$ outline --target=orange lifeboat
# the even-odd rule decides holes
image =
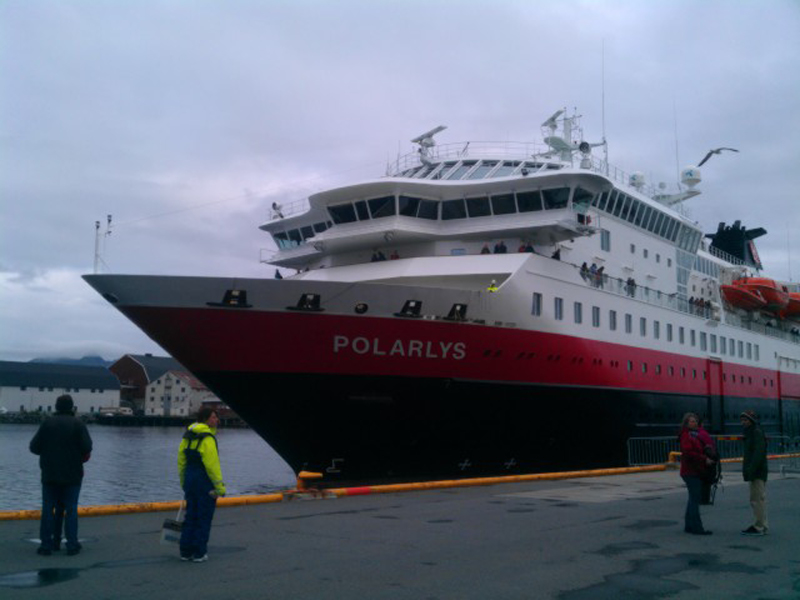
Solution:
[[[787,306],[782,311],[780,316],[785,318],[789,318],[796,319],[800,318],[800,293],[789,293],[789,300]]]
[[[761,309],[771,312],[778,313],[784,311],[789,304],[790,296],[786,288],[771,279],[763,278],[746,277],[735,280],[731,286],[721,286],[721,291],[727,300],[735,306],[749,310]],[[763,303],[759,307],[757,298],[760,298]]]
[[[759,310],[764,309],[767,303],[757,290],[752,290],[735,284],[733,285],[720,285],[720,291],[724,299],[732,306],[746,310]]]

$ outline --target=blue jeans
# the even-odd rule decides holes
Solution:
[[[208,493],[214,489],[204,469],[187,466],[184,479],[184,489],[186,505],[186,512],[181,532],[180,545],[180,554],[184,557],[203,557],[207,552],[207,546],[216,505],[216,499],[211,497]]]
[[[81,484],[70,485],[42,483],[42,512],[40,524],[40,532],[41,548],[49,550],[53,550],[56,544],[60,544],[61,538],[60,525],[58,531],[55,530],[56,520],[56,511],[63,507],[64,515],[64,526],[67,550],[79,548],[78,537],[78,526],[77,507]]]
[[[699,507],[701,500],[703,482],[701,478],[696,476],[682,476],[688,491],[688,500],[685,515],[685,531],[691,533],[702,533],[704,530],[700,515]]]

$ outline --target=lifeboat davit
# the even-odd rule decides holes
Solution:
[[[789,306],[790,295],[785,288],[771,279],[747,277],[735,280],[730,286],[721,286],[721,292],[727,301],[733,305],[748,310],[760,309],[775,313],[781,313]]]

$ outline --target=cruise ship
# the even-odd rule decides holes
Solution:
[[[91,286],[230,405],[295,470],[323,472],[325,483],[472,477],[625,464],[628,438],[674,435],[686,411],[699,413],[712,434],[739,433],[739,414],[746,409],[758,411],[768,435],[800,435],[800,321],[786,309],[798,286],[766,279],[753,241],[765,232],[735,223],[717,223],[710,233],[686,216],[685,202],[700,193],[701,169],[687,166],[674,193],[609,165],[606,144],[584,141],[579,115],[558,111],[542,124],[543,143],[436,143],[443,125],[413,139],[409,153],[388,165],[384,176],[317,193],[294,205],[274,205],[261,229],[272,237],[276,249],[261,253],[265,278],[159,276],[104,274],[84,276]],[[770,281],[786,305],[771,304],[748,281]]]

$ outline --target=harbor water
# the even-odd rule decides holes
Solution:
[[[182,427],[115,427],[89,424],[89,430],[94,446],[91,458],[84,466],[85,474],[80,497],[80,505],[96,505],[179,500],[182,496],[177,474],[177,450],[183,431]],[[220,429],[218,433],[221,467],[229,496],[270,493],[293,487],[295,479],[291,469],[256,433],[248,429]],[[37,456],[30,453],[28,445],[39,425],[0,424],[0,511],[41,508],[40,470]]]

